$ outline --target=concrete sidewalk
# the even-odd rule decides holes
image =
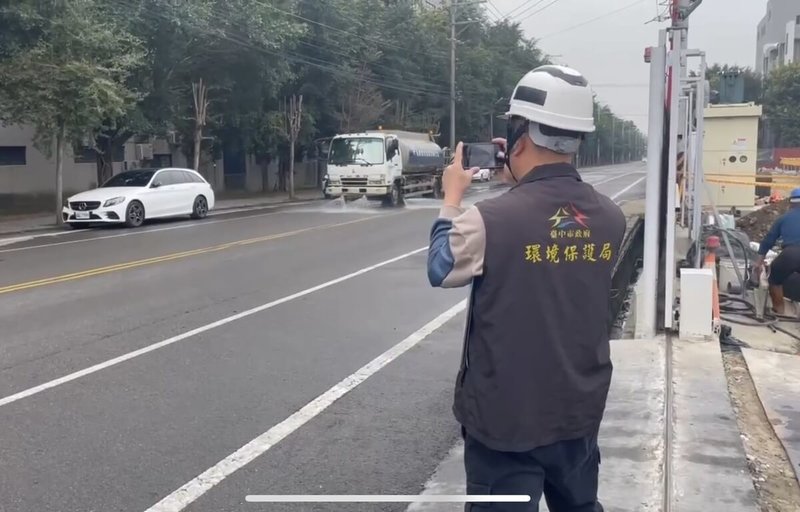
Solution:
[[[290,202],[286,193],[261,195],[243,195],[239,197],[225,197],[219,198],[214,211],[219,212],[243,208],[254,208],[273,205],[302,203],[322,199],[322,193],[318,190],[302,190],[297,192],[295,201]],[[18,215],[0,216],[0,235],[49,231],[62,229],[56,225],[54,214],[33,214],[29,215]]]
[[[673,429],[665,429],[666,371],[666,344],[664,340],[621,340],[612,342],[612,357],[615,369],[606,412],[600,435],[602,462],[600,470],[600,496],[606,510],[622,512],[652,512],[664,510],[666,466],[671,467],[672,509],[687,512],[698,511],[757,512],[756,496],[746,465],[746,459],[727,392],[719,345],[715,343],[693,344],[675,341],[672,352],[674,393],[671,407]],[[463,464],[463,446],[458,443],[424,488],[423,494],[466,494]],[[409,512],[455,512],[463,510],[463,505],[426,503],[409,506]],[[667,458],[666,432],[671,433],[672,451]],[[547,510],[543,499],[539,510]]]

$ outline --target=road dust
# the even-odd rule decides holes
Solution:
[[[293,212],[312,213],[341,214],[359,214],[378,215],[390,213],[394,210],[390,208],[385,208],[380,201],[372,201],[363,196],[357,199],[349,201],[343,198],[339,198],[311,205],[307,205],[299,207],[293,207],[289,210]]]

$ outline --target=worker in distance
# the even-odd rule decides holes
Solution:
[[[530,503],[467,504],[466,510],[535,511],[543,494],[551,512],[603,511],[598,499],[599,448],[597,440],[611,379],[609,304],[612,272],[625,231],[626,220],[618,206],[581,179],[572,162],[586,133],[595,131],[593,94],[586,79],[576,70],[558,66],[543,66],[530,71],[519,81],[509,102],[507,137],[503,142],[506,156],[505,177],[514,184],[508,192],[466,209],[461,204],[475,171],[462,168],[462,144],[456,149],[454,160],[443,174],[444,203],[431,231],[427,273],[432,286],[448,288],[472,285],[461,366],[455,387],[454,413],[461,426],[465,444],[465,465],[468,495],[529,495]]]
[[[754,268],[754,276],[759,278],[763,269],[766,255],[776,244],[780,239],[782,247],[781,252],[770,265],[768,280],[773,315],[785,316],[784,287],[791,278],[796,283],[794,275],[800,271],[800,188],[795,188],[790,195],[790,208],[788,212],[781,216],[774,222],[769,231],[762,241],[759,248],[759,256]],[[792,295],[797,295],[797,291],[793,291]]]

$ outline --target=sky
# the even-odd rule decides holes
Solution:
[[[539,47],[557,63],[573,67],[585,75],[592,85],[600,101],[609,105],[618,116],[633,121],[644,131],[647,125],[649,67],[643,61],[644,48],[657,45],[659,29],[667,26],[668,22],[647,22],[664,10],[660,0],[491,0],[485,4],[492,20],[511,12],[511,20],[522,18],[521,24],[527,36],[539,40]],[[690,17],[689,48],[706,50],[709,63],[733,64],[755,67],[757,25],[766,12],[767,0],[705,0]],[[586,25],[568,30],[572,27],[590,21]],[[537,4],[532,10],[524,11]]]

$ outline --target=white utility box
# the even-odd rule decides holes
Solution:
[[[703,269],[681,269],[680,286],[680,321],[679,332],[681,340],[710,341],[713,337],[713,293],[714,274],[712,269],[705,268]]]

